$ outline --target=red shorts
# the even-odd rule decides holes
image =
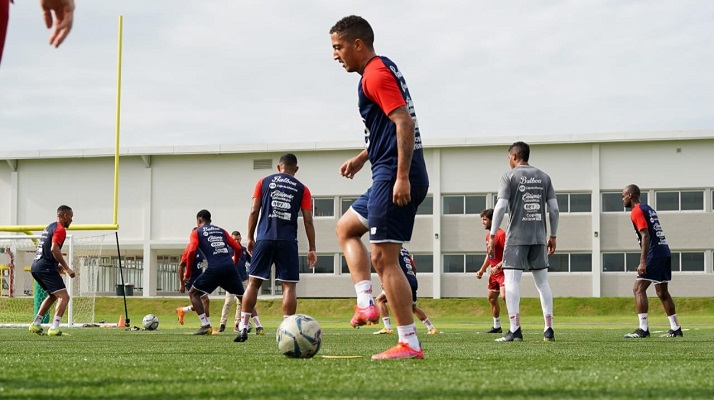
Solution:
[[[0,62],[2,59],[3,50],[6,37],[7,27],[8,29],[9,9],[9,0],[0,0]]]
[[[504,286],[505,280],[505,276],[502,269],[499,269],[498,272],[490,274],[488,285],[488,290],[491,291],[500,292],[500,288]]]

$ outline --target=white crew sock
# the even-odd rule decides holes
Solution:
[[[205,313],[201,314],[200,313],[199,317],[202,326],[209,326],[210,324],[209,318],[207,317]]]
[[[182,310],[185,312],[189,312],[193,311],[193,306],[187,306],[182,308]]]
[[[421,347],[417,337],[415,324],[414,323],[404,326],[397,326],[399,341],[408,344],[411,349],[418,351],[422,348]]]
[[[55,316],[51,325],[51,329],[55,329],[59,328],[59,327],[61,320],[62,317],[58,316]]]
[[[38,314],[35,318],[33,322],[33,325],[41,325],[42,320],[44,319],[44,315],[40,315]]]
[[[385,329],[391,330],[392,328],[390,317],[386,317],[382,318]]]
[[[257,315],[252,317],[254,322],[255,322],[256,327],[262,327],[259,317]]]
[[[639,328],[645,331],[648,331],[648,313],[638,313],[639,323]]]
[[[430,321],[429,318],[427,318],[422,321],[426,326],[428,330],[430,330],[434,329],[434,327]]]
[[[523,271],[519,270],[507,269],[504,270],[505,280],[506,300],[506,304],[509,317],[510,327],[510,332],[516,332],[520,327],[520,315],[519,311],[520,299],[520,282]]]
[[[501,324],[500,317],[495,317],[497,318],[493,318],[493,327],[496,328],[501,328]]]
[[[672,330],[676,330],[680,328],[680,326],[678,322],[677,315],[675,314],[668,316],[668,317],[670,324],[670,326]]]
[[[372,282],[368,280],[363,280],[354,285],[356,290],[357,298],[357,304],[359,308],[365,308],[374,305],[372,294]]]

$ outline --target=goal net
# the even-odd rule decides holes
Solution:
[[[17,327],[29,325],[36,314],[35,298],[44,299],[47,294],[34,282],[30,270],[36,252],[39,235],[0,235],[0,327]],[[70,327],[94,322],[99,270],[103,243],[108,234],[80,237],[68,235],[63,248],[63,255],[76,274],[75,279],[63,274],[64,281],[70,296],[70,301],[63,317],[63,323]],[[54,314],[54,304],[48,312],[50,321]]]

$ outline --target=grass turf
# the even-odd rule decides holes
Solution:
[[[714,328],[706,324],[692,326],[682,338],[660,338],[658,333],[647,339],[623,339],[622,335],[635,326],[631,323],[613,328],[609,317],[590,317],[590,324],[604,323],[595,328],[583,328],[576,322],[564,322],[556,326],[556,343],[542,342],[542,324],[535,318],[523,325],[525,341],[518,343],[493,343],[499,335],[479,334],[475,327],[456,322],[435,323],[444,334],[426,336],[424,327],[417,322],[419,334],[425,350],[426,360],[371,361],[370,356],[395,344],[396,335],[371,335],[379,327],[345,328],[347,319],[322,316],[323,346],[314,359],[289,359],[278,353],[273,332],[281,319],[266,315],[263,320],[267,333],[265,337],[251,334],[247,343],[233,343],[233,332],[212,336],[191,336],[198,323],[192,319],[184,328],[167,322],[154,332],[98,328],[64,330],[72,336],[58,337],[37,336],[24,329],[0,329],[0,366],[0,398],[22,399],[41,398],[174,399],[279,398],[283,399],[354,398],[436,398],[441,399],[464,398],[622,398],[712,398],[714,387],[712,378]],[[361,355],[356,359],[324,359],[322,355]],[[666,324],[658,324],[650,330],[666,331]]]

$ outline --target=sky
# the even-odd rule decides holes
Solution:
[[[363,126],[357,108],[358,73],[347,74],[332,57],[329,29],[342,17],[353,14],[366,18],[375,30],[375,51],[393,60],[403,72],[413,98],[424,143],[438,139],[525,135],[566,135],[629,132],[714,130],[714,1],[599,0],[490,0],[437,1],[429,0],[378,0],[346,1],[140,0],[104,1],[76,0],[75,27],[59,50],[49,46],[38,0],[18,0],[11,7],[7,41],[0,71],[0,151],[113,148],[116,119],[118,16],[123,15],[123,50],[121,100],[121,147],[314,142],[363,142]]]

